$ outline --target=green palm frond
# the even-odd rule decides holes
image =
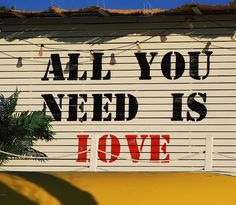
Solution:
[[[51,123],[53,119],[45,114],[45,110],[31,112],[29,111],[20,112],[16,112],[17,101],[19,93],[17,90],[15,93],[8,98],[6,98],[2,95],[0,95],[0,150],[11,153],[17,154],[17,155],[37,157],[44,162],[46,155],[43,153],[33,148],[34,144],[39,140],[49,141],[53,139],[53,135]],[[0,164],[5,163],[12,157],[6,154],[0,153]]]

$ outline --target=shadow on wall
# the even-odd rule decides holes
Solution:
[[[85,191],[79,189],[62,179],[55,176],[48,174],[40,173],[36,173],[28,172],[30,173],[16,172],[7,172],[6,174],[13,177],[14,176],[22,178],[22,184],[24,180],[26,180],[34,184],[49,193],[53,197],[59,201],[61,205],[98,205],[94,198],[91,194]],[[34,205],[35,203],[23,196],[16,192],[12,190],[4,184],[0,183],[0,204],[3,205]],[[50,202],[47,204],[50,205]],[[3,177],[5,176],[0,176]]]
[[[23,21],[16,19],[16,24],[2,24],[1,27],[2,31],[0,35],[0,39],[4,39],[10,42],[14,42],[15,40],[28,41],[28,39],[37,38],[48,38],[55,41],[71,44],[88,44],[92,45],[97,44],[102,44],[115,39],[134,34],[134,35],[149,36],[145,41],[151,40],[154,36],[160,36],[160,42],[168,42],[167,36],[171,34],[184,35],[194,38],[206,38],[213,39],[223,35],[224,36],[231,36],[235,29],[225,26],[222,22],[222,24],[217,21],[203,17],[194,17],[190,16],[189,18],[184,17],[180,20],[176,21],[171,17],[166,17],[170,21],[165,24],[160,22],[160,24],[143,20],[143,22],[129,22],[121,24],[118,22],[101,23],[94,27],[94,24],[89,25],[85,24],[76,23],[64,22],[61,27],[54,27],[59,22],[54,22],[54,24],[37,25],[34,21],[29,19],[25,21]],[[44,43],[42,39],[42,44]]]
[[[14,191],[7,186],[1,183],[0,184],[0,204],[3,205],[35,205],[37,204],[31,201],[31,200],[26,198],[20,194]]]

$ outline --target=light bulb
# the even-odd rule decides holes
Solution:
[[[92,50],[90,50],[90,61],[94,61],[94,51]]]
[[[41,44],[40,47],[40,49],[38,54],[39,56],[43,56],[43,52],[44,44]]]
[[[186,19],[187,26],[191,29],[195,27],[194,26],[192,20],[193,19],[187,18]]]
[[[116,63],[115,54],[113,52],[110,56],[110,65],[115,65]]]
[[[231,40],[235,40],[236,38],[236,32],[235,30],[233,36],[231,36]]]
[[[19,68],[23,67],[22,57],[19,57],[17,61],[16,67]]]
[[[163,36],[160,36],[160,41],[162,42],[166,42],[167,41],[167,37],[165,35],[161,35]]]
[[[136,49],[138,53],[141,52],[142,48],[141,50],[140,42],[138,41],[136,41],[135,45],[136,43]]]
[[[211,42],[209,40],[203,49],[202,52],[203,53],[209,50],[210,46],[211,46]]]

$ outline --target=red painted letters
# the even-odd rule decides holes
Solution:
[[[142,153],[146,155],[149,153],[150,161],[163,162],[169,162],[170,158],[170,154],[168,154],[167,150],[167,146],[170,142],[170,135],[161,135],[149,134],[151,135],[143,134],[139,135],[135,134],[129,134],[125,135],[125,138],[118,138],[117,136],[110,134],[110,135],[106,134],[99,138],[98,147],[98,159],[105,163],[110,163],[115,162],[119,158],[121,154],[127,154],[127,150],[129,151],[132,163],[137,163],[141,158]],[[88,162],[87,154],[88,150],[88,143],[89,135],[78,135],[78,155],[77,162]],[[146,156],[144,160],[148,160]],[[127,157],[120,157],[122,158],[128,158]],[[126,142],[123,140],[126,139]]]

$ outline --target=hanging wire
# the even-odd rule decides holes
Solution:
[[[170,159],[166,160],[159,160],[151,161],[143,160],[133,159],[129,159],[115,155],[101,150],[98,150],[98,152],[100,152],[104,154],[108,155],[112,157],[116,157],[116,158],[125,160],[133,162],[133,161],[138,162],[146,163],[150,164],[151,163],[163,163],[169,161],[169,162],[173,161],[177,161],[191,158],[195,156],[197,156],[201,154],[204,154],[205,151],[202,151],[195,153],[190,154],[183,157]]]
[[[135,160],[135,162],[144,163],[144,164],[161,163],[165,162],[178,161],[186,159],[189,159],[193,157],[197,156],[201,154],[204,154],[204,151],[202,151],[195,153],[189,154],[183,157],[170,159],[166,160],[159,160],[151,161],[135,159],[130,159],[118,156],[102,150],[98,149],[98,152],[105,154],[112,157],[115,157],[121,160],[124,160],[132,162]],[[1,150],[0,149],[0,153],[5,154],[10,156],[19,158],[24,159],[41,160],[39,159],[46,160],[50,160],[50,158],[48,157],[37,157],[21,155],[8,152]],[[63,159],[72,156],[76,155],[76,156],[80,154],[89,153],[91,152],[91,149],[87,149],[89,150],[86,150],[79,152],[68,155],[65,155],[57,157],[58,158]]]
[[[44,44],[38,44],[33,43],[28,40],[25,40],[23,39],[21,40],[31,45],[33,45],[40,48],[44,45],[44,47],[42,48],[53,50],[62,51],[66,51],[70,52],[75,51],[85,53],[90,53],[90,51],[79,50],[75,50],[61,49],[50,47]],[[136,43],[137,42],[135,42],[128,45],[120,46],[114,48],[104,49],[101,51],[111,51],[116,49],[120,49],[127,48],[123,50],[113,54],[116,56],[129,50],[137,46]],[[148,41],[153,38],[157,36],[162,36],[169,31],[174,29],[181,24],[185,23],[187,21],[182,21],[184,22],[179,22],[170,28],[163,30],[160,32],[139,42],[139,43],[143,43]],[[212,43],[211,44],[212,48],[213,47],[231,50],[232,51],[236,51],[236,49],[229,48],[221,46],[217,46]],[[208,21],[217,25],[220,27],[224,26],[223,25],[214,21],[208,19],[202,16],[200,17],[207,21]],[[7,53],[9,52],[0,51],[0,53],[1,53],[13,59],[17,59],[19,58],[9,54]],[[208,42],[209,44],[209,41],[205,42],[203,42],[198,39],[194,37],[189,35],[189,37],[193,39],[198,42],[200,42],[207,45]],[[33,62],[44,63],[44,61],[40,61],[28,59],[23,59],[24,61]],[[232,36],[235,32],[235,29],[229,28],[225,28],[227,29],[231,31],[232,31]],[[10,39],[12,35],[12,34],[4,38],[9,39]],[[81,64],[85,63],[86,62],[82,62]],[[166,39],[165,37],[164,42]],[[34,57],[31,58],[34,59]]]
[[[230,48],[225,47],[212,44],[212,41],[210,44],[209,41],[206,41],[204,42],[197,38],[198,37],[188,36],[191,38],[200,43],[205,44],[205,46],[209,46],[208,45],[210,46],[207,48],[211,47],[225,49],[233,51],[236,51],[236,49]]]
[[[33,45],[40,48],[41,49],[43,53],[43,48],[52,50],[61,51],[66,51],[70,52],[74,51],[84,53],[89,53],[91,56],[91,49],[90,51],[76,50],[60,49],[47,46],[44,44],[36,44],[29,41],[30,40],[20,39],[23,41],[31,45]],[[113,54],[116,56],[117,56],[135,47],[136,47],[137,50],[137,41],[128,45],[119,46],[114,48],[103,49],[102,51],[111,51],[119,49],[123,49],[125,50],[123,50]],[[148,41],[153,38],[164,34],[171,30],[173,30],[178,26],[182,24],[183,24],[183,22],[179,22],[175,24],[170,28],[163,30],[160,32],[145,39],[146,40],[139,41],[139,43],[143,43]],[[17,59],[18,57],[13,56],[9,54],[6,52],[0,51],[0,53],[1,53],[10,57],[14,59]],[[39,61],[33,60],[23,59],[26,61],[31,62],[44,63],[43,61]],[[10,39],[12,35],[13,34],[11,34],[4,38],[9,39]],[[86,62],[81,62],[82,65],[88,62],[89,61],[84,61]],[[125,47],[126,49],[124,49]],[[33,57],[32,59],[34,59]]]
[[[21,39],[23,41],[31,45],[33,45],[40,48],[43,45],[45,49],[48,49],[60,51],[70,51],[68,52],[76,51],[84,53],[90,53],[91,49],[90,51],[76,50],[60,49],[52,47],[50,47],[44,44],[37,44],[30,42],[29,40]],[[145,39],[146,40],[138,41],[141,43],[147,42],[149,40],[157,36],[162,35],[166,33],[171,30],[173,30],[178,26],[184,23],[185,22],[179,22],[175,24],[170,28],[166,28],[168,29],[163,30],[160,32]],[[112,48],[104,49],[101,50],[103,51],[110,51],[125,48],[128,50],[136,46],[136,42],[130,44],[129,45],[125,45]],[[4,38],[9,39],[10,39],[12,34],[11,34]],[[1,54],[1,50],[0,52]]]
[[[34,157],[30,156],[20,155],[13,153],[8,152],[1,150],[0,149],[0,153],[8,155],[14,157],[25,159],[32,159],[37,160],[37,159],[41,160],[40,159],[44,160],[48,160],[50,158],[48,157]],[[84,151],[74,153],[74,154],[60,156],[56,158],[65,158],[70,156],[74,156],[79,154],[88,153],[92,150],[89,149]]]

